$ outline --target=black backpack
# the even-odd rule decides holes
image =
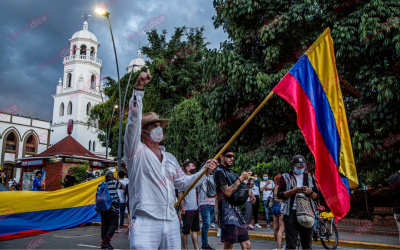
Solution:
[[[249,196],[249,190],[247,186],[243,181],[239,186],[237,190],[229,197],[226,197],[228,202],[232,205],[235,206],[239,206],[245,204]],[[227,168],[218,167],[218,169],[222,170],[225,174],[227,178],[228,184],[228,186],[230,186],[238,180],[239,176],[231,170],[225,169]]]

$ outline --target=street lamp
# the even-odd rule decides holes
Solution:
[[[108,22],[112,39],[114,51],[116,62],[118,80],[119,98],[119,107],[123,107],[121,105],[121,95],[120,80],[118,63],[116,50],[112,30],[109,19],[109,13],[103,9],[99,7],[96,11],[96,12],[102,15],[107,17]],[[121,171],[121,163],[122,145],[121,141],[122,139],[122,125],[123,119],[122,112],[122,108],[120,108],[120,112],[119,127],[118,149],[118,153],[117,160],[118,171]]]
[[[108,150],[109,136],[112,124],[111,122],[113,121],[111,120],[108,131],[107,133],[107,127],[106,130],[106,158],[108,158]],[[118,107],[118,105],[115,105],[113,109],[112,115],[111,117],[112,119],[115,109],[119,108]]]

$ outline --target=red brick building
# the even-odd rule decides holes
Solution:
[[[72,137],[69,135],[56,144],[39,154],[23,158],[16,159],[22,161],[21,166],[22,170],[21,177],[23,180],[22,186],[28,187],[24,189],[29,190],[28,184],[30,180],[25,176],[30,176],[40,170],[44,173],[45,181],[45,191],[54,191],[62,188],[60,181],[64,180],[65,177],[69,168],[90,165],[94,170],[103,169],[106,167],[115,166],[116,162],[95,155],[80,144]]]

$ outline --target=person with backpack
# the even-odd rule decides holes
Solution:
[[[215,205],[216,189],[214,183],[214,178],[211,174],[202,185],[200,185],[198,189],[199,191],[199,206],[201,215],[202,223],[201,233],[202,241],[202,245],[201,249],[215,249],[208,245],[208,233],[210,225],[210,222],[212,222],[212,216],[215,215]],[[202,163],[201,167],[202,166],[206,163]]]
[[[124,144],[124,160],[126,164],[130,181],[129,188],[131,219],[137,228],[129,231],[130,249],[181,249],[181,238],[179,222],[174,205],[176,200],[175,198],[174,189],[187,190],[201,174],[204,169],[205,173],[196,184],[194,188],[204,182],[217,166],[218,161],[211,159],[207,160],[204,168],[192,175],[186,175],[175,157],[164,149],[166,148],[159,144],[165,139],[163,130],[168,123],[169,119],[160,119],[156,113],[152,112],[142,114],[144,93],[143,87],[151,81],[151,73],[140,72],[133,90],[133,94],[129,102],[128,120],[125,131]],[[159,98],[149,96],[145,98]]]
[[[223,249],[232,249],[234,243],[240,243],[242,249],[251,249],[251,243],[249,239],[246,221],[240,210],[240,205],[242,205],[246,202],[249,195],[249,190],[244,180],[248,180],[249,176],[248,172],[242,172],[240,177],[232,171],[232,166],[234,154],[236,148],[230,145],[228,146],[219,159],[220,164],[214,174],[214,179],[218,196],[217,198],[218,204],[218,209],[219,213],[218,218],[219,225],[221,229],[221,241],[224,244]],[[218,146],[214,152],[216,154],[226,145],[223,143]]]
[[[302,249],[312,249],[312,234],[315,221],[316,207],[315,201],[317,201],[320,196],[318,188],[316,187],[315,180],[311,175],[305,173],[306,163],[306,159],[301,155],[295,155],[292,159],[291,163],[293,170],[287,173],[283,174],[279,181],[277,195],[277,199],[282,200],[280,212],[284,215],[283,216],[286,240],[286,249],[296,249],[298,237],[300,234]]]
[[[119,199],[117,189],[125,189],[124,183],[123,185],[118,178],[114,176],[112,171],[107,171],[105,174],[105,181],[100,183],[98,186],[96,196],[96,210],[100,211],[101,221],[101,237],[102,241],[101,246],[102,249],[113,249],[110,242],[114,234],[118,227],[118,219]]]

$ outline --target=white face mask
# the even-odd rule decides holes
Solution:
[[[156,142],[161,142],[163,138],[163,131],[161,127],[162,126],[159,126],[157,127],[150,132],[150,136],[153,141]],[[144,131],[148,132],[147,130]]]

